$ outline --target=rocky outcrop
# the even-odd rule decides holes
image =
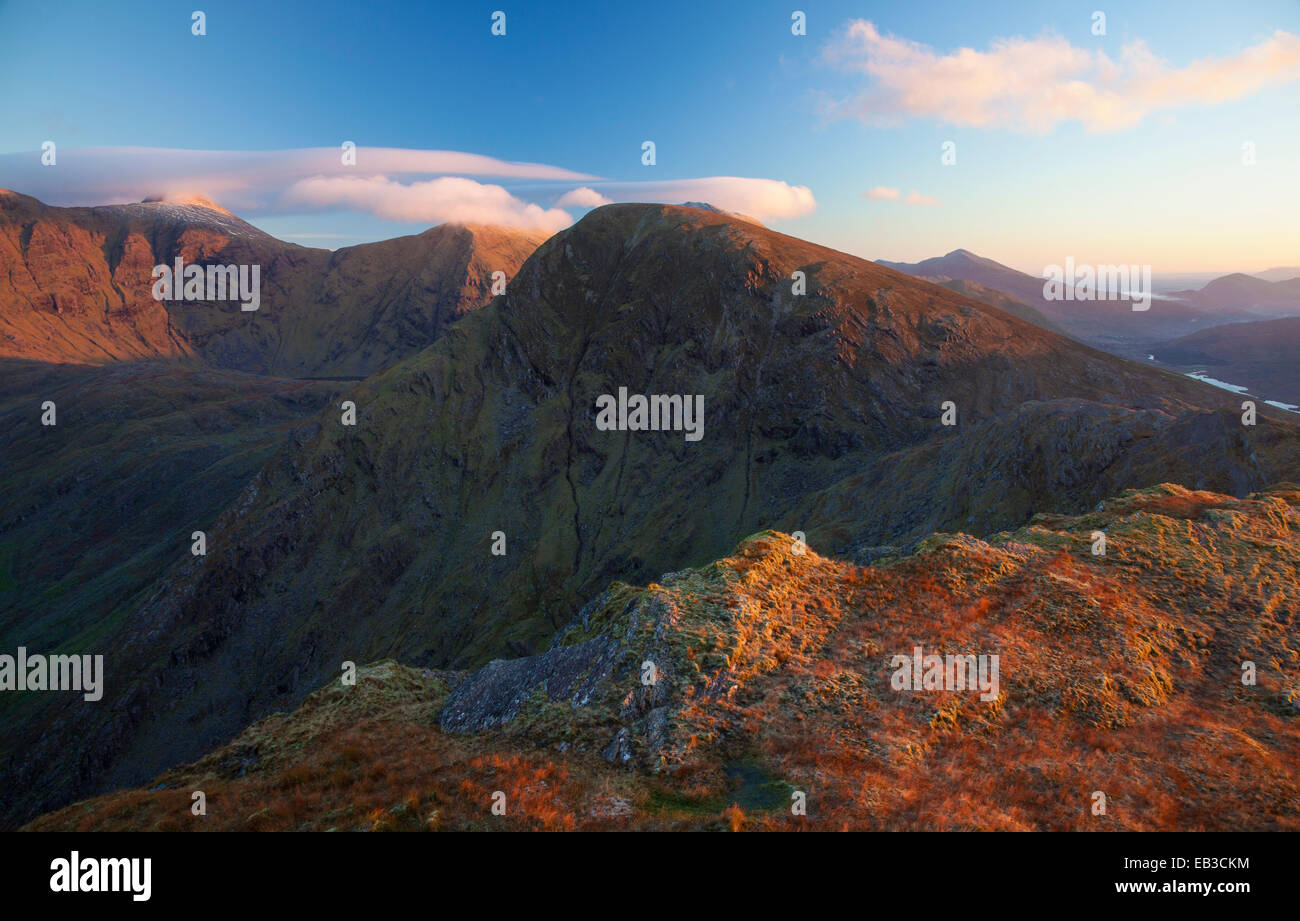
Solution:
[[[552,701],[568,700],[574,707],[584,706],[610,677],[618,647],[610,637],[599,637],[574,646],[553,648],[542,654],[511,660],[494,660],[472,674],[451,694],[439,718],[440,725],[445,731],[458,732],[482,730],[508,723],[516,717],[527,699],[539,689]]]
[[[670,708],[677,686],[669,633],[674,628],[669,607],[657,593],[639,593],[619,585],[586,605],[572,623],[559,633],[545,653],[509,660],[494,660],[471,674],[451,692],[438,720],[443,731],[471,732],[506,726],[517,718],[528,701],[541,694],[547,702],[576,710],[585,708],[617,714],[618,729],[601,753],[607,761],[628,764],[638,754],[661,759],[670,744]],[[663,579],[672,582],[673,573]]]

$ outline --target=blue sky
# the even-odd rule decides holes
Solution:
[[[296,151],[356,142],[361,151],[351,176],[367,175],[367,148],[454,151],[562,168],[591,180],[468,175],[465,182],[508,189],[512,219],[563,223],[558,201],[579,186],[621,201],[677,191],[638,183],[723,177],[762,179],[810,193],[809,201],[766,185],[739,195],[773,228],[871,258],[918,259],[964,247],[1031,272],[1062,261],[1150,263],[1156,272],[1250,270],[1300,261],[1300,60],[1277,32],[1300,36],[1300,5],[1292,0],[1245,2],[1093,3],[516,3],[494,0],[484,4],[208,3],[51,4],[0,2],[0,185],[64,204],[135,195],[141,178],[164,153],[103,152],[107,148],[228,151]],[[314,245],[334,246],[418,231],[445,213],[448,195],[491,211],[502,203],[467,184],[423,188],[419,207],[395,209],[404,185],[463,172],[397,174],[385,168],[386,184],[345,189],[329,181],[283,194],[296,180],[280,171],[247,194],[196,188],[276,235]],[[1132,124],[1109,124],[1109,108],[1052,102],[1052,113],[1029,125],[1021,117],[1043,105],[1020,71],[1061,58],[1060,47],[1081,60],[1080,71],[1049,75],[1066,94],[1081,80],[1138,100]],[[971,95],[944,74],[944,58],[971,48],[990,86]],[[1162,70],[1109,73],[1138,41]],[[876,37],[856,45],[845,37],[852,21],[869,21]],[[1197,60],[1219,61],[1227,78],[1195,79]],[[59,165],[36,170],[46,140],[58,143]],[[191,10],[206,12],[207,35],[191,36]],[[807,36],[790,34],[794,9],[807,15]],[[1106,36],[1091,34],[1093,9],[1106,12]],[[1017,37],[1029,44],[996,57],[996,43]],[[491,35],[491,14],[506,12],[506,36]],[[641,143],[655,141],[657,163],[643,167]],[[940,163],[944,141],[956,142],[957,164]],[[981,125],[966,116],[982,106],[998,113]],[[1246,140],[1257,148],[1254,166],[1241,163]],[[1209,98],[1238,79],[1243,85],[1222,100]]]

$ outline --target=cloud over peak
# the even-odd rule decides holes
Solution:
[[[792,186],[783,181],[761,178],[718,176],[689,179],[596,183],[615,200],[678,204],[688,201],[707,202],[722,210],[748,215],[760,221],[778,220],[805,216],[814,212],[817,204],[812,192],[807,186]]]
[[[339,207],[372,214],[392,221],[434,224],[448,222],[490,224],[555,232],[570,225],[573,220],[568,213],[558,208],[547,209],[518,199],[502,186],[485,184],[467,178],[451,176],[405,184],[381,176],[317,176],[295,182],[283,195],[284,205],[321,209]]]
[[[59,149],[56,167],[41,166],[40,151],[0,154],[0,184],[56,205],[90,205],[134,202],[150,198],[177,200],[201,194],[248,218],[330,210],[365,213],[400,223],[471,222],[555,231],[572,224],[573,216],[564,209],[587,209],[618,201],[676,202],[706,199],[725,209],[750,214],[760,221],[806,215],[817,207],[811,189],[765,178],[711,177],[648,181],[606,181],[596,176],[546,164],[508,161],[467,152],[382,148],[310,148],[274,151],[227,151],[110,147]],[[475,177],[490,177],[497,182],[484,182]]]
[[[558,199],[556,203],[558,207],[593,208],[613,203],[613,200],[588,187],[580,187],[567,192]]]

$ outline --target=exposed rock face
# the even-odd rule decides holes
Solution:
[[[601,753],[607,761],[628,765],[639,751],[652,758],[660,756],[670,743],[670,705],[675,701],[674,656],[670,649],[675,620],[660,596],[653,592],[637,593],[620,584],[587,604],[573,621],[559,633],[545,653],[509,660],[494,660],[471,674],[452,691],[438,719],[442,730],[449,732],[473,732],[508,725],[519,716],[526,700],[617,714],[622,724]]]
[[[440,726],[447,731],[474,731],[501,725],[515,718],[528,697],[538,690],[543,690],[550,701],[568,700],[576,707],[586,705],[595,688],[609,678],[617,645],[610,638],[598,638],[573,646],[552,648],[543,654],[510,660],[495,660],[477,671],[451,694],[439,718]]]
[[[58,208],[0,189],[0,356],[83,363],[160,358],[188,358],[215,367],[288,377],[363,377],[431,345],[451,321],[489,301],[494,270],[510,277],[547,235],[498,227],[441,225],[417,235],[331,251],[303,247],[277,240],[207,201],[184,204],[157,202],[89,208]],[[260,266],[261,306],[255,312],[243,312],[237,302],[159,302],[152,297],[154,265],[173,264],[178,256],[187,264]]]
[[[934,530],[992,531],[1017,526],[1042,509],[1082,510],[1121,490],[1171,478],[1191,487],[1238,493],[1276,480],[1297,461],[1297,428],[1266,413],[1255,429],[1242,429],[1231,394],[1108,356],[929,283],[726,216],[684,208],[619,204],[601,208],[543,244],[513,278],[505,296],[454,324],[433,346],[355,387],[358,426],[342,426],[335,406],[300,430],[213,527],[217,552],[177,565],[114,635],[122,674],[135,677],[98,710],[67,708],[48,737],[91,763],[78,778],[54,777],[39,759],[24,766],[21,787],[49,800],[141,778],[211,748],[270,710],[294,705],[348,661],[396,655],[418,665],[473,667],[512,650],[541,650],[587,601],[616,579],[642,581],[723,555],[743,537],[768,527],[805,532],[814,546],[904,546]],[[624,387],[637,394],[705,394],[705,437],[692,443],[679,431],[601,431],[595,426],[596,399]],[[640,666],[655,650],[642,643],[610,675],[640,724],[631,740],[678,738],[639,683]],[[498,667],[568,701],[592,669],[558,653],[543,662]],[[498,721],[533,704],[498,691],[512,682],[483,679],[462,695],[466,725]],[[490,552],[496,530],[508,536],[505,556]],[[791,293],[796,270],[807,274],[807,295]],[[958,425],[942,425],[944,402],[956,406]],[[259,681],[234,685],[221,677],[252,672]],[[707,694],[729,694],[724,674]]]
[[[936,282],[961,296],[985,303],[1046,329],[1066,335],[1067,331],[1058,324],[1052,321],[1041,311],[1003,292],[972,281],[956,279],[951,279]]]

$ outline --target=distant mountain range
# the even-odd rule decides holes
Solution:
[[[1090,303],[1045,300],[1042,280],[963,250],[912,264],[884,262],[879,263],[928,279],[1016,315],[1045,328],[1060,331],[1120,355],[1141,359],[1152,353],[1159,364],[1187,372],[1200,371],[1217,380],[1246,387],[1253,396],[1300,406],[1300,320],[1289,315],[1300,315],[1300,281],[1291,268],[1275,268],[1265,273],[1278,281],[1240,273],[1215,278],[1199,289],[1182,291],[1152,300],[1150,312],[1134,312],[1127,301],[1113,302],[1110,310],[1093,310]],[[1258,320],[1260,316],[1287,315],[1284,319]]]
[[[1251,273],[1256,277],[1271,282],[1283,281],[1291,279],[1300,278],[1300,266],[1286,266],[1272,268],[1261,272]]]
[[[1266,315],[1300,313],[1300,276],[1277,281],[1270,281],[1242,273],[1236,273],[1214,279],[1199,290],[1186,290],[1171,294],[1210,313],[1239,318],[1244,315]]]
[[[1096,301],[1048,300],[1044,295],[1044,279],[1018,271],[960,248],[943,256],[912,263],[901,263],[878,260],[880,264],[939,283],[965,282],[978,284],[1021,302],[1076,339],[1134,358],[1154,343],[1237,320],[1300,314],[1300,277],[1274,282],[1242,274],[1223,276],[1194,291],[1182,291],[1154,298],[1146,311],[1135,311],[1130,300]],[[1034,322],[1034,317],[1022,311],[1020,315]],[[1269,272],[1285,274],[1288,269],[1276,269]]]

